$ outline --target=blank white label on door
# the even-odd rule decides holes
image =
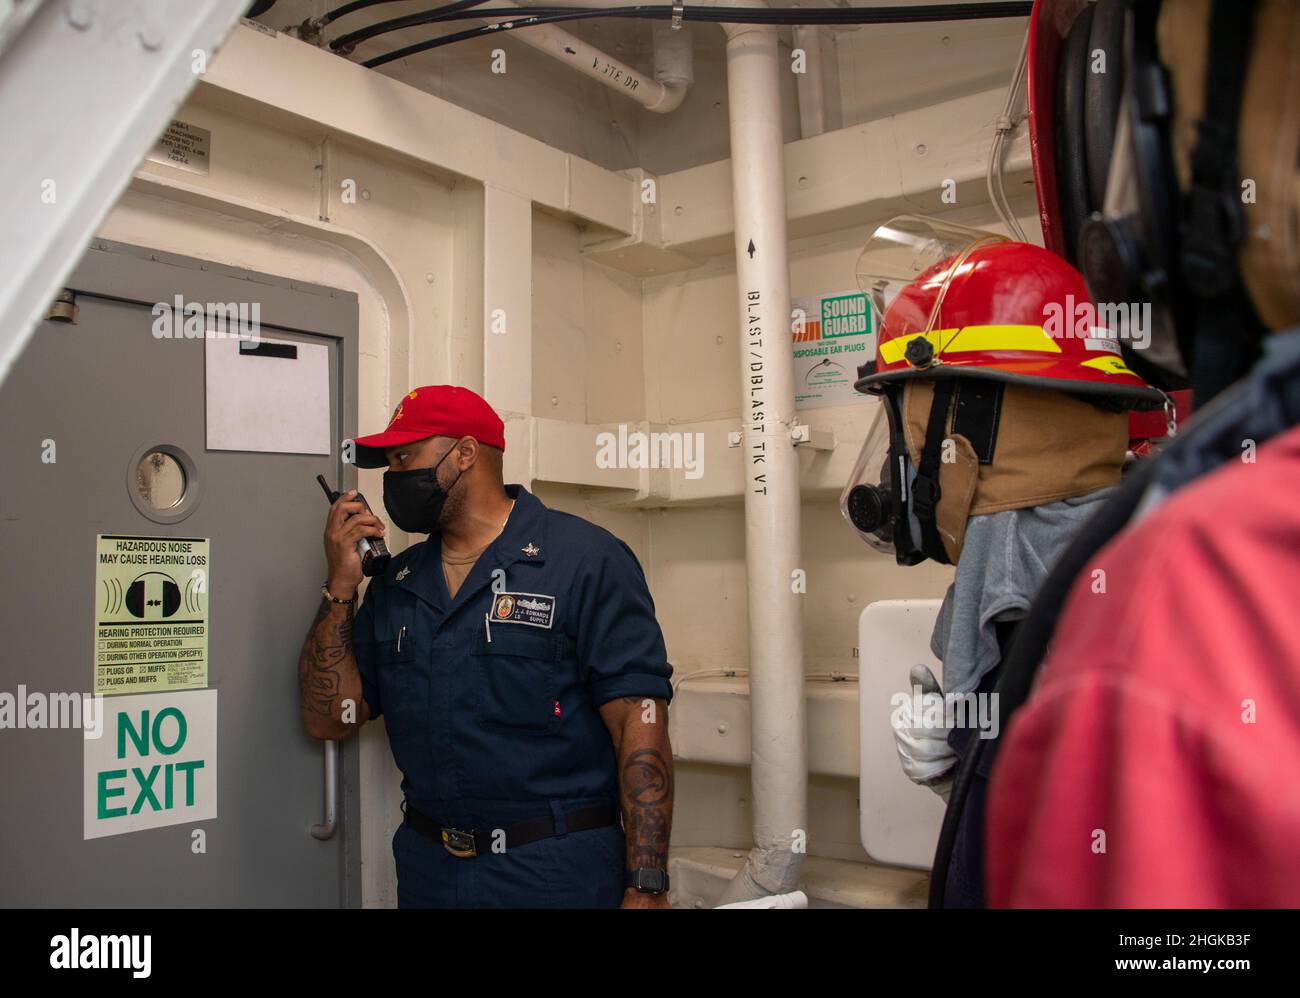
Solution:
[[[233,337],[214,337],[206,340],[206,445],[209,450],[224,450],[328,455],[332,452],[330,428],[330,389],[328,348],[323,344],[261,338],[254,342]],[[270,353],[277,347],[290,347],[294,356],[277,356]]]

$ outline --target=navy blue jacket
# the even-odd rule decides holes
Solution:
[[[406,798],[425,813],[453,821],[501,820],[547,813],[547,802],[618,800],[618,778],[611,738],[597,711],[604,703],[625,696],[671,699],[671,670],[643,571],[628,546],[604,529],[575,516],[548,508],[520,485],[505,487],[516,503],[503,531],[479,558],[454,599],[449,598],[442,569],[440,539],[435,535],[394,557],[384,575],[372,579],[354,625],[355,655],[371,717],[383,716]]]

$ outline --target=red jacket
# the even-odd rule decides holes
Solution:
[[[1212,907],[1300,906],[1300,431],[1298,426],[1258,449],[1253,464],[1236,460],[1185,488],[1102,549],[1074,584],[1034,693],[1008,726],[991,779],[986,830],[987,894],[991,906]]]

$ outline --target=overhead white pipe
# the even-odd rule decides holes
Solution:
[[[742,376],[742,458],[744,466],[751,707],[751,759],[754,843],[743,867],[724,892],[720,905],[790,892],[796,887],[806,836],[807,761],[801,611],[793,579],[801,566],[799,465],[792,437],[795,417],[780,82],[777,30],[773,26],[726,25],[730,134]]]
[[[801,138],[809,138],[826,132],[826,107],[821,46],[821,29],[817,26],[795,26],[794,31],[794,47],[804,52],[804,71],[795,74],[800,123]]]
[[[681,104],[694,81],[693,70],[693,53],[690,28],[684,25],[676,30],[669,23],[658,21],[654,25],[652,37],[653,47],[654,75],[656,80],[665,87],[667,98],[661,104],[649,109],[663,113],[674,110]]]
[[[511,33],[512,38],[555,58],[583,74],[602,83],[656,113],[669,113],[681,105],[693,80],[693,67],[690,37],[686,27],[674,31],[669,24],[657,25],[654,34],[654,78],[649,77],[622,61],[555,25],[543,24],[527,27]],[[498,0],[498,5],[527,10],[527,4],[504,0]]]

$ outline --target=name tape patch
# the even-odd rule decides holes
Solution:
[[[548,629],[552,627],[555,608],[555,597],[550,595],[523,593],[498,593],[494,598],[491,611],[491,618],[494,623],[516,623]]]

